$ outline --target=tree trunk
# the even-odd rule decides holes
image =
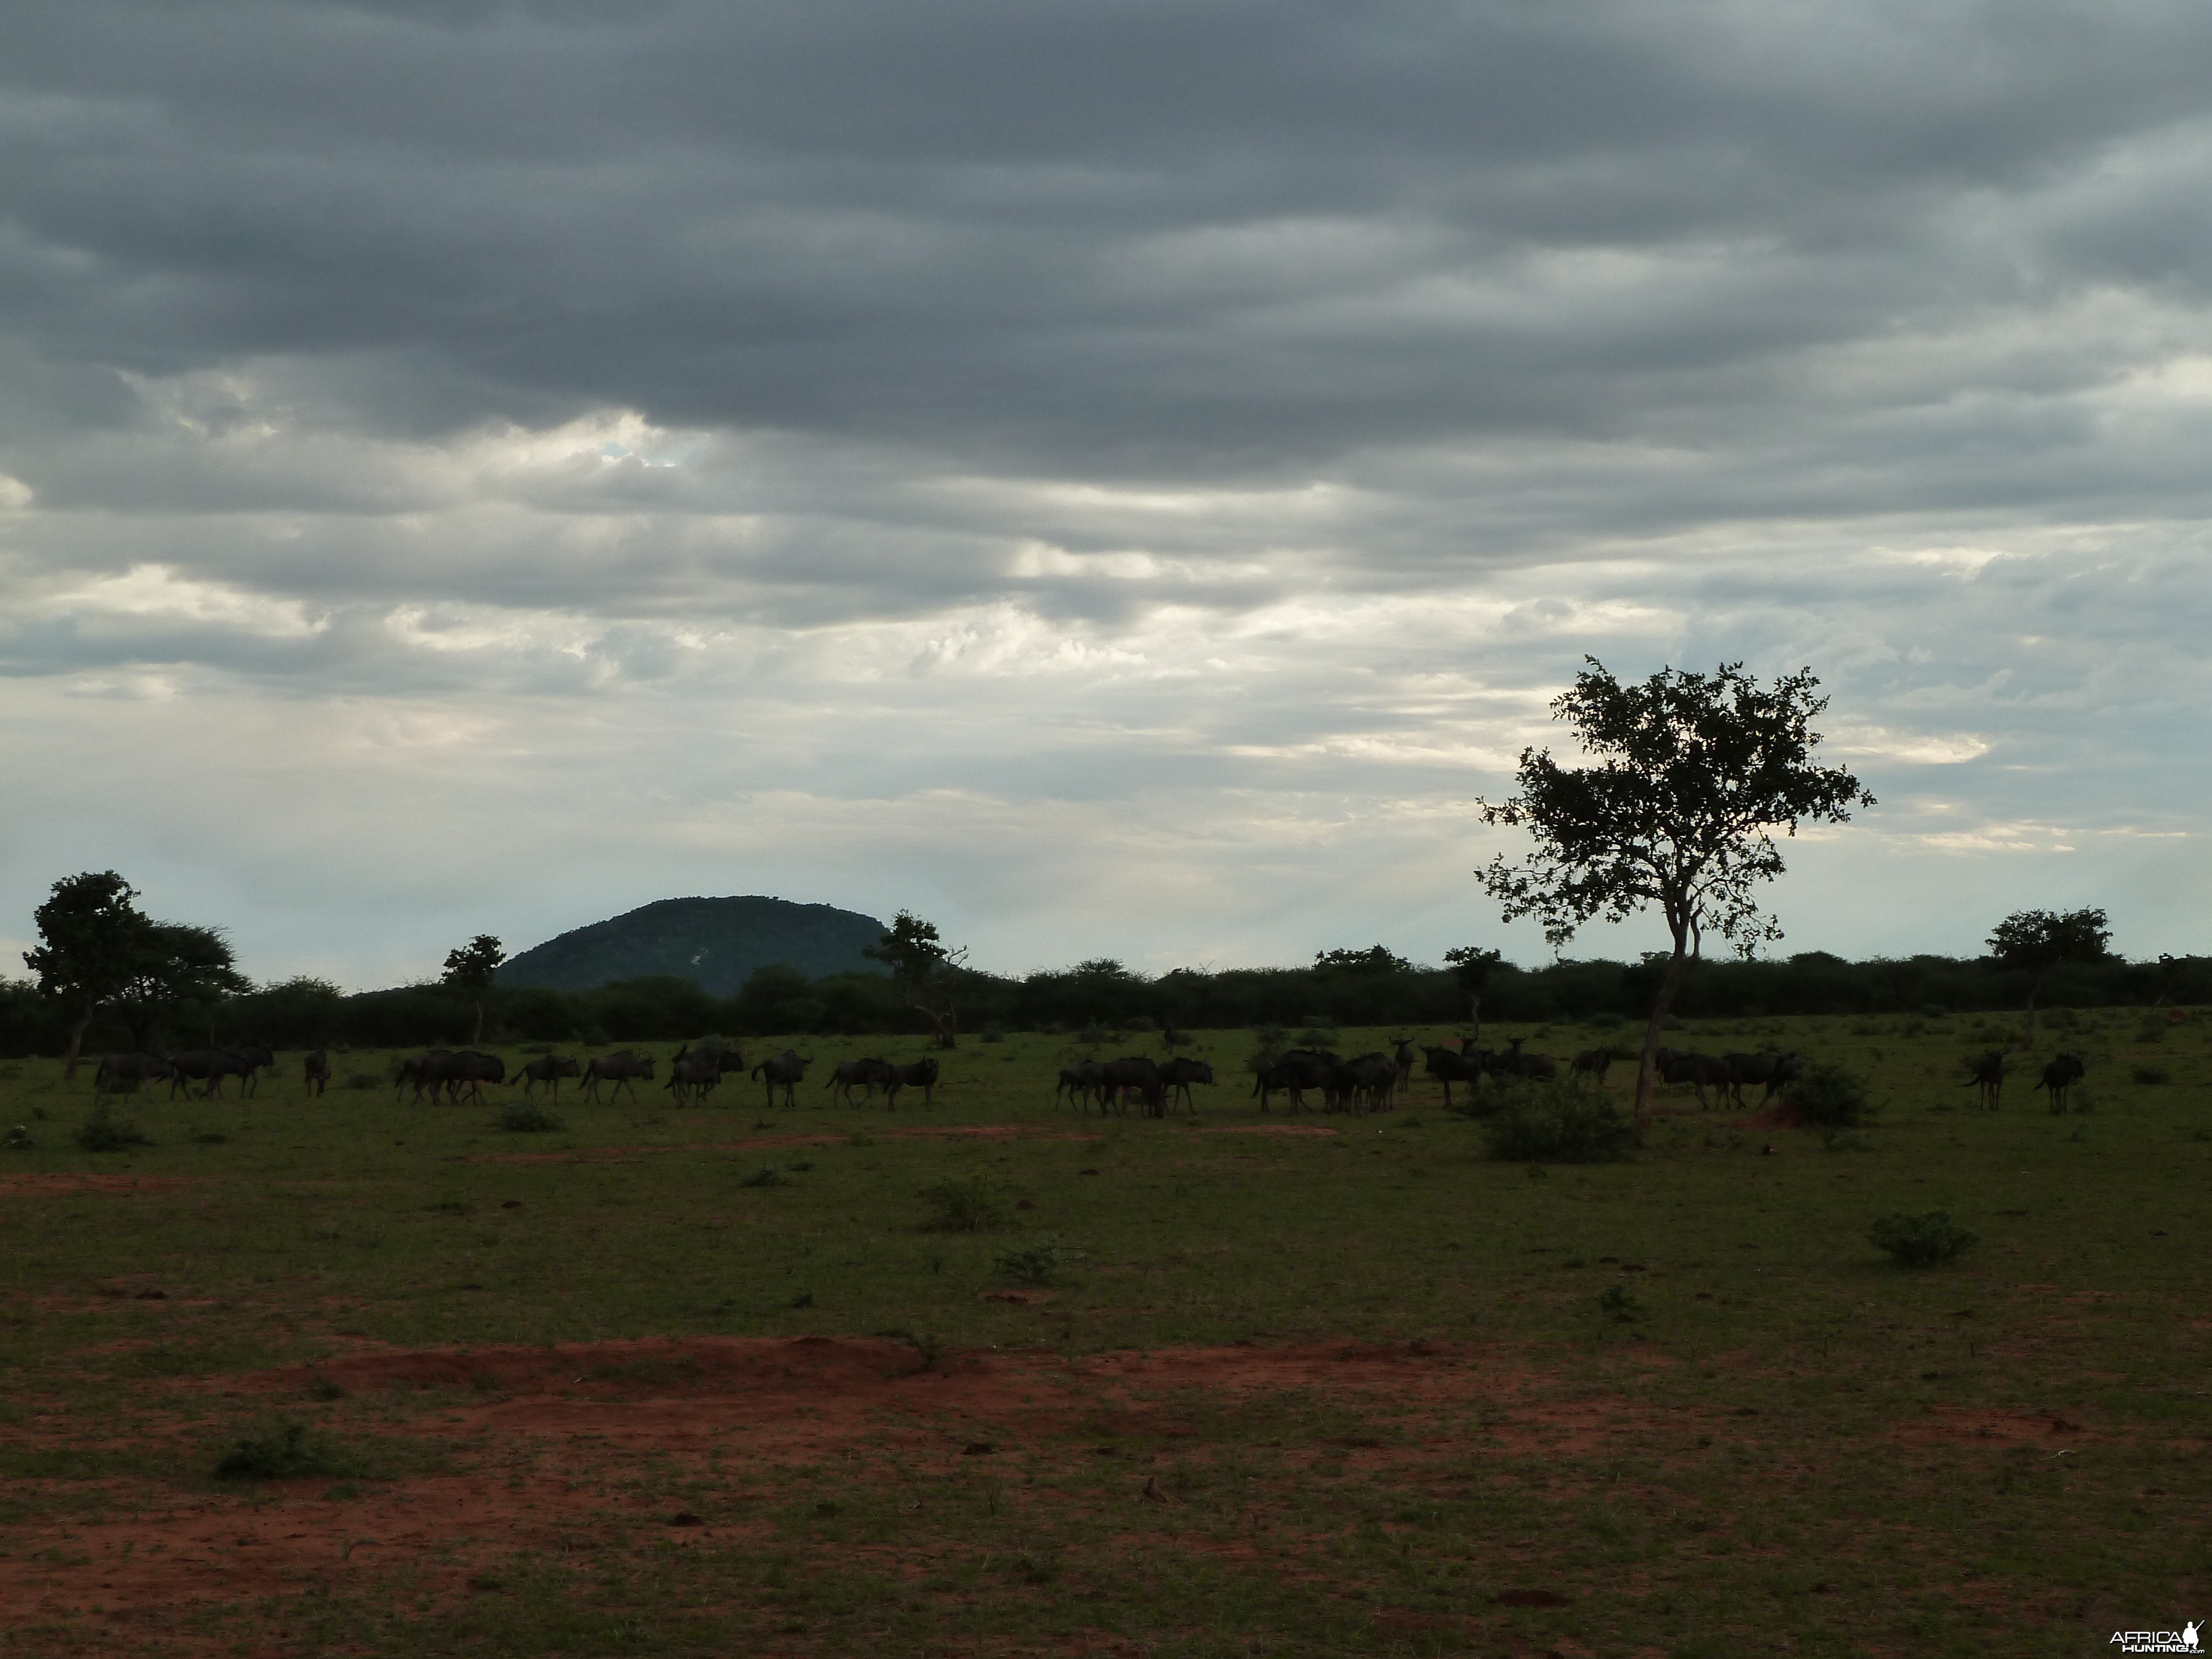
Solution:
[[[1680,939],[1662,977],[1647,1027],[1640,1058],[1636,1088],[1634,1110],[1638,1145],[1645,1143],[1653,1110],[1656,1055],[1663,1025],[1690,964],[1690,958]]]
[[[94,1017],[94,1011],[88,1008],[71,1028],[65,1062],[64,1080],[74,1079],[80,1057],[82,1040]]]
[[[484,1003],[478,1000],[474,1005],[475,1023],[471,1042],[472,1048],[481,1042],[484,1021]]]
[[[2033,1050],[2035,1045],[2036,1012],[2036,1003],[2042,975],[2038,975],[2032,980],[2027,1004],[2026,1027],[2022,1044],[2023,1050]]]
[[[1478,1054],[1480,1047],[1481,1021],[1480,1012],[1481,996],[1479,992],[1471,995],[1471,1009],[1470,1017],[1474,1032],[1470,1040]]]

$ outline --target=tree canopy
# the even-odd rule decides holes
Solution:
[[[1401,974],[1413,972],[1413,964],[1407,959],[1395,954],[1379,943],[1363,951],[1347,948],[1316,952],[1314,966],[1325,971],[1370,975]]]
[[[2045,973],[2063,963],[2097,962],[2109,957],[2110,931],[2106,913],[2102,908],[2084,908],[2064,913],[2038,909],[2014,913],[1997,924],[1989,939],[1991,956],[2000,965],[2031,975],[2023,1043],[2033,1047],[2036,1022],[2036,1002]]]
[[[496,936],[481,935],[447,953],[440,982],[458,988],[479,992],[493,986],[498,967],[507,959],[501,940]]]
[[[1556,950],[1592,919],[1622,921],[1650,905],[1662,911],[1674,946],[1648,1030],[1638,1088],[1638,1120],[1647,1119],[1658,1032],[1682,977],[1712,932],[1747,956],[1782,931],[1759,907],[1756,889],[1785,868],[1774,831],[1793,836],[1801,823],[1847,822],[1850,808],[1876,804],[1848,769],[1817,763],[1812,721],[1827,705],[1809,668],[1763,684],[1735,662],[1709,674],[1668,668],[1640,682],[1623,684],[1591,657],[1570,689],[1551,704],[1553,718],[1571,723],[1590,763],[1569,768],[1534,747],[1522,751],[1513,799],[1478,804],[1485,823],[1527,828],[1537,844],[1518,865],[1498,854],[1481,876],[1506,921],[1534,917]]]
[[[967,952],[945,946],[937,927],[902,909],[877,944],[864,948],[863,955],[886,963],[908,1004],[931,1020],[939,1048],[956,1047],[957,1017],[950,982]]]
[[[180,1001],[210,1003],[250,988],[247,981],[235,970],[234,951],[218,929],[153,921],[137,908],[135,890],[118,872],[107,871],[83,873],[56,881],[47,901],[33,914],[42,945],[24,953],[25,963],[38,974],[40,993],[70,1008],[73,1016],[65,1074],[73,1075],[86,1028],[102,1009],[114,1009],[130,1027],[134,1039],[143,1047],[155,1013]]]

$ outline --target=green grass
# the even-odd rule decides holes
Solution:
[[[2142,1045],[2139,1011],[2083,1013],[2057,1042],[2087,1060],[2096,1111],[2056,1118],[2017,1084],[2000,1113],[1975,1110],[1956,1062],[1984,1042],[1972,1019],[1729,1021],[1676,1034],[1680,1048],[1793,1047],[1865,1079],[1872,1112],[1851,1137],[1739,1127],[1686,1097],[1629,1162],[1529,1168],[1486,1157],[1482,1122],[1443,1114],[1430,1085],[1395,1115],[1264,1120],[1339,1130],[1325,1137],[1212,1133],[1263,1122],[1243,1097],[1249,1033],[1200,1034],[1222,1080],[1190,1122],[1076,1116],[1050,1103],[1054,1072],[1085,1048],[1024,1033],[948,1054],[934,1109],[832,1109],[818,1079],[848,1054],[918,1059],[918,1040],[801,1038],[819,1063],[792,1111],[733,1079],[706,1108],[676,1109],[653,1085],[616,1106],[563,1096],[556,1131],[507,1133],[482,1109],[395,1103],[388,1088],[306,1098],[288,1077],[247,1102],[133,1103],[153,1145],[88,1152],[58,1132],[0,1155],[0,1575],[141,1510],[323,1502],[313,1481],[229,1487],[210,1474],[222,1453],[288,1422],[364,1453],[383,1491],[442,1469],[483,1482],[546,1482],[602,1518],[554,1542],[479,1542],[464,1575],[380,1544],[343,1558],[343,1572],[147,1615],[132,1640],[277,1642],[362,1653],[1098,1652],[1419,1655],[1543,1650],[1956,1654],[2101,1652],[2112,1630],[2191,1617],[2212,1599],[2208,1185],[2212,1163],[2212,1021],[2200,1017]],[[1369,1381],[1237,1393],[1138,1384],[1078,1415],[959,1425],[993,1454],[908,1461],[874,1443],[787,1460],[515,1440],[467,1415],[508,1398],[503,1383],[313,1389],[282,1399],[233,1386],[245,1374],[380,1350],[567,1345],[664,1336],[850,1336],[896,1331],[957,1390],[961,1352],[1361,1342],[1441,1344],[1489,1403],[1440,1407]],[[1869,1239],[1879,1218],[1942,1210],[1981,1240],[1957,1259],[1901,1273]],[[0,1122],[82,1122],[91,1084],[34,1061],[0,1085]],[[579,1369],[577,1391],[698,1389],[682,1362],[644,1356]],[[82,1651],[83,1630],[62,1615],[21,1620],[0,1653]],[[1565,1025],[1497,1032],[1563,1055],[1601,1038]],[[2084,1432],[1978,1437],[2040,1413]],[[927,1139],[900,1131],[959,1125],[1013,1127],[1012,1136]],[[946,1191],[988,1197],[987,1225],[973,1229]],[[1050,1283],[1033,1301],[986,1300],[994,1286]],[[333,1069],[383,1074],[392,1056],[356,1053]],[[1565,1595],[1559,1607],[1498,1603],[1529,1588]],[[703,1517],[696,1536],[659,1519],[678,1507]],[[738,1146],[797,1133],[819,1145]]]

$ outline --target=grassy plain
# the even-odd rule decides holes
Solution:
[[[250,1101],[124,1101],[151,1145],[100,1154],[73,1143],[91,1097],[46,1061],[0,1067],[0,1126],[22,1122],[36,1143],[0,1155],[0,1653],[1462,1655],[2075,1655],[2212,1611],[2211,1019],[2108,1011],[2045,1037],[2087,1060],[2087,1109],[2056,1116],[2018,1079],[1997,1113],[1975,1110],[1957,1062],[2001,1034],[1970,1018],[1728,1022],[1684,1032],[1684,1047],[1792,1047],[1859,1070],[1880,1106],[1871,1127],[1828,1139],[1677,1101],[1632,1163],[1538,1169],[1486,1160],[1478,1123],[1444,1112],[1431,1083],[1390,1115],[1261,1119],[1243,1096],[1249,1033],[1200,1034],[1224,1079],[1192,1119],[1077,1118],[1050,1100],[1068,1038],[963,1039],[931,1109],[832,1108],[817,1084],[790,1110],[733,1079],[708,1107],[561,1098],[562,1131],[503,1133],[492,1107],[395,1103],[384,1054],[333,1056],[340,1087],[306,1099],[295,1058]],[[1941,1207],[1982,1237],[1955,1262],[1904,1272],[1867,1243],[1875,1217]],[[295,1425],[319,1474],[218,1480],[222,1456]],[[982,1183],[1004,1212],[989,1231],[943,1231],[924,1191],[945,1181]],[[817,1058],[919,1055],[916,1041],[800,1040]],[[1042,1285],[1004,1259],[1048,1241],[1069,1253]],[[1601,1040],[1591,1030],[1513,1027],[1557,1054]]]

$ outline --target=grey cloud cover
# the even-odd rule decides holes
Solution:
[[[1832,738],[1884,799],[1860,826],[1806,846],[1778,901],[1796,943],[1859,951],[1972,949],[1996,915],[2030,903],[2108,903],[2129,951],[2203,949],[2201,723],[2212,348],[2202,184],[2212,150],[2212,16],[2196,5],[704,5],[120,4],[19,6],[0,80],[0,665],[12,803],[0,824],[14,930],[56,874],[114,862],[170,910],[229,921],[257,974],[310,967],[355,984],[421,971],[480,927],[520,943],[668,892],[758,890],[936,915],[992,963],[1281,960],[1381,936],[1420,956],[1498,930],[1468,874],[1492,844],[1468,824],[1584,650],[1628,672],[1743,657],[1763,672],[1812,663],[1835,694]],[[109,766],[149,781],[125,801],[86,784]]]

